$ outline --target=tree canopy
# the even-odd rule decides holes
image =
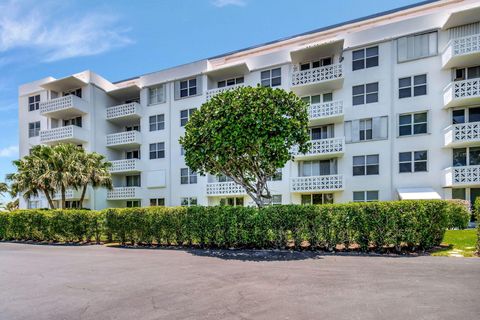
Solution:
[[[82,189],[80,201],[80,206],[82,206],[86,191],[87,186],[112,188],[112,182],[109,171],[111,164],[105,160],[105,157],[97,153],[88,153],[78,146],[71,144],[61,144],[53,146],[38,145],[32,148],[30,154],[19,160],[12,162],[17,168],[17,172],[8,176],[12,183],[12,192],[17,193],[23,193],[23,198],[28,199],[31,197],[38,196],[40,192],[45,195],[51,208],[55,208],[53,200],[55,193],[59,192],[61,196],[61,208],[65,208],[66,192],[68,188],[72,188],[76,190]]]
[[[185,162],[193,170],[201,174],[226,175],[238,184],[244,187],[246,192],[258,206],[263,206],[271,196],[267,183],[268,179],[276,174],[277,168],[282,168],[292,157],[291,148],[297,145],[300,152],[307,152],[309,145],[307,105],[293,93],[284,90],[257,86],[259,87],[241,87],[220,93],[204,104],[193,115],[185,127],[186,131],[185,136],[181,138],[180,142],[185,150]]]

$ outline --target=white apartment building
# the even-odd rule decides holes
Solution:
[[[213,95],[238,86],[270,86],[292,91],[309,103],[310,129],[312,148],[307,154],[298,154],[269,183],[274,203],[317,203],[428,198],[459,198],[468,200],[480,195],[480,2],[468,0],[444,0],[425,2],[316,30],[284,39],[117,82],[111,82],[88,70],[59,79],[49,77],[22,85],[19,89],[20,156],[26,156],[33,145],[70,142],[105,155],[112,163],[113,191],[89,189],[83,206],[94,209],[157,205],[249,205],[254,204],[240,187],[226,177],[199,176],[187,168],[178,139],[184,134],[184,126],[191,114]],[[46,200],[41,196],[30,200],[21,199],[19,207],[47,207]],[[68,206],[78,206],[79,192],[68,190]]]

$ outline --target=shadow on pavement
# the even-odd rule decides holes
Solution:
[[[321,255],[325,254],[321,252],[307,251],[262,250],[232,250],[210,249],[187,249],[186,252],[195,256],[210,257],[226,260],[253,261],[261,262],[262,261],[290,261],[314,259],[321,259]]]

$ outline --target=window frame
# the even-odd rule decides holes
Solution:
[[[378,82],[374,82],[356,85],[352,86],[352,106],[365,105],[365,104],[378,103],[379,101],[379,82],[377,81]],[[367,87],[372,85],[376,85],[376,91],[368,91],[367,93]],[[367,102],[369,96],[373,96],[377,98],[373,101]],[[362,88],[362,92],[360,93],[355,93],[355,89],[359,89],[357,88]],[[362,102],[360,103],[356,101],[356,98],[360,98],[358,97],[362,97]]]
[[[198,108],[188,108],[190,109],[186,109],[180,110],[180,127],[185,127],[185,126],[188,122],[190,119],[192,115],[197,109]],[[186,113],[186,117],[183,115],[182,114],[182,113]]]
[[[379,201],[379,190],[367,190],[363,191],[353,191],[353,195],[352,200],[354,202],[375,202]],[[362,199],[360,200],[355,200],[355,194],[362,194]],[[376,193],[376,199],[369,199],[369,192],[371,196],[372,193]]]
[[[403,113],[399,114],[397,119],[398,123],[397,137],[408,137],[412,136],[428,134],[429,132],[429,111],[421,111],[419,112]],[[426,118],[425,122],[415,122],[415,115],[422,115],[420,114],[425,114]],[[419,126],[421,125],[425,125],[426,129],[425,128],[425,132],[415,133],[415,126]],[[405,116],[409,116],[410,120],[411,121],[407,124],[401,124],[401,122],[400,118]],[[410,133],[408,134],[402,134],[401,132],[401,128],[403,127],[409,127],[410,129]]]
[[[399,152],[398,155],[398,172],[401,173],[413,173],[424,172],[428,172],[428,150],[419,150],[415,151],[411,151]],[[417,160],[415,159],[415,155],[421,152],[425,152],[426,158],[425,160]],[[425,165],[425,170],[416,170],[416,164],[418,164],[419,163],[424,163]],[[409,171],[402,171],[402,164],[409,164]],[[404,154],[409,154],[409,160],[401,160],[401,155]]]
[[[152,160],[157,159],[161,159],[165,158],[165,152],[166,154],[165,146],[165,142],[158,142],[154,143],[150,143],[149,146],[149,159]]]
[[[180,200],[180,204],[181,206],[185,206],[189,207],[190,206],[194,206],[198,205],[198,201],[197,197],[181,197]],[[186,203],[184,202],[185,200],[186,202]]]
[[[226,88],[240,84],[243,84],[245,81],[244,76],[240,76],[238,77],[230,78],[218,81],[217,82],[217,88]],[[233,80],[233,84],[229,84],[229,82],[232,82]],[[222,84],[222,85],[219,84],[223,83]]]
[[[195,96],[199,94],[198,89],[198,81],[197,77],[192,77],[194,78],[191,78],[180,80],[178,85],[179,87],[179,98],[181,99],[190,97]],[[186,84],[184,88],[182,88],[182,84]],[[182,95],[184,94],[181,92],[186,92],[186,95]],[[191,92],[194,91],[193,93]]]
[[[165,129],[165,114],[158,114],[150,116],[149,117],[149,131],[151,132],[156,131],[160,131]],[[152,131],[152,127],[153,125],[154,129]],[[153,118],[153,123],[152,121]],[[161,119],[163,120],[158,120]]]
[[[28,111],[30,112],[34,111],[39,110],[39,105],[41,101],[41,95],[39,94],[35,94],[37,95],[32,95],[28,96]],[[30,101],[30,99],[33,99],[33,101]]]
[[[185,168],[180,168],[180,184],[184,185],[193,184],[197,184],[198,182],[198,177],[196,172],[187,167],[183,167]]]
[[[352,53],[352,71],[362,70],[365,69],[379,66],[379,47],[380,46],[376,45],[374,46],[366,47],[361,49],[353,50]],[[376,48],[376,55],[374,55],[367,57],[367,50],[370,49],[374,49],[372,48]],[[376,64],[371,66],[367,66],[367,61],[372,59],[376,57]],[[355,53],[360,53],[358,52],[362,52],[362,57],[358,58],[355,58]],[[361,61],[363,62],[361,67],[357,67],[356,68],[355,63]]]
[[[149,202],[151,207],[162,206],[164,207],[165,205],[165,198],[150,198],[150,200]]]
[[[41,122],[39,121],[33,121],[35,122],[30,122],[28,125],[28,136],[29,138],[38,137],[40,134],[41,126]],[[33,124],[33,128],[29,128],[32,126]],[[38,128],[37,126],[38,124]]]
[[[367,155],[363,155],[353,156],[352,159],[352,176],[361,176],[376,175],[380,175],[380,165],[379,154],[371,154]],[[368,157],[376,157],[377,160],[376,163],[368,163]],[[363,158],[363,163],[361,164],[355,164],[355,158]],[[370,166],[370,168],[375,168],[376,166],[376,173],[369,173],[368,170]],[[362,172],[360,175],[359,173],[355,173],[355,168],[363,168]]]
[[[282,67],[276,67],[278,68],[274,68],[263,70],[260,73],[260,82],[261,86],[266,87],[274,87],[281,86],[282,84]],[[279,70],[279,75],[277,76],[273,76],[273,72]],[[279,79],[279,83],[274,84],[274,79]],[[268,77],[264,77],[264,73],[265,74],[268,73]],[[264,83],[268,80],[268,84]]]
[[[403,36],[396,39],[397,55],[397,63],[402,63],[416,60],[431,57],[438,55],[439,50],[438,49],[438,30],[430,30],[418,33]],[[428,54],[424,55],[414,56],[409,58],[408,55],[409,50],[408,46],[409,42],[408,38],[413,38],[412,42],[414,45],[413,51],[415,51],[415,37],[425,36],[426,35],[435,34],[435,48],[434,53],[429,53],[431,52],[430,47],[430,39],[428,39],[428,50],[427,48]],[[405,59],[400,59],[400,46],[399,42],[403,40],[401,39],[405,39],[405,45],[406,55]]]
[[[428,76],[427,72],[422,74],[417,74],[415,75],[398,78],[398,99],[403,99],[428,95]],[[425,82],[420,84],[415,84],[415,80],[417,77],[421,77],[424,76],[425,78]],[[421,87],[425,87],[425,93],[420,94],[416,94],[415,90]],[[401,81],[408,79],[409,79],[409,85],[401,85]],[[402,96],[402,93],[401,95],[402,89],[405,93],[407,89],[408,91],[408,95]]]
[[[166,87],[164,83],[162,84],[157,85],[150,87],[148,87],[148,106],[164,103],[166,102]],[[152,90],[154,90],[156,94],[152,94]],[[155,97],[155,101],[152,100],[152,97]],[[158,98],[161,97],[160,99]]]

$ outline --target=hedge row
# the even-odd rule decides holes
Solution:
[[[474,204],[474,210],[476,214],[477,236],[476,252],[480,257],[480,197],[477,197]]]
[[[198,245],[204,247],[237,248],[284,248],[289,247],[334,250],[339,244],[347,248],[354,246],[365,252],[370,248],[382,249],[392,247],[398,250],[406,246],[412,249],[426,249],[439,244],[447,227],[465,227],[469,214],[465,207],[458,204],[439,200],[403,201],[301,206],[294,205],[271,206],[260,209],[249,207],[160,207],[117,209],[108,209],[100,212],[75,210],[23,210],[0,214],[0,238],[65,241],[89,241],[94,237],[98,242],[101,238],[119,242],[123,244]]]

